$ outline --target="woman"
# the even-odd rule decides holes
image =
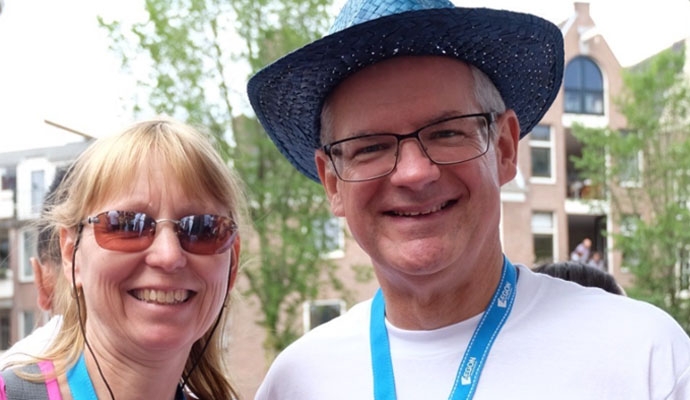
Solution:
[[[239,180],[223,161],[205,136],[187,125],[166,118],[138,123],[120,134],[98,140],[78,158],[62,186],[66,199],[51,210],[49,215],[59,236],[67,287],[58,288],[56,299],[64,313],[63,325],[50,350],[32,363],[3,373],[9,399],[22,397],[26,387],[12,384],[32,382],[51,398],[92,399],[184,399],[185,395],[201,399],[230,399],[238,397],[224,372],[222,338],[230,292],[237,274],[240,239],[238,229],[245,214],[243,191]]]

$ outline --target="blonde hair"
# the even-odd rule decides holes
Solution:
[[[48,216],[53,225],[55,235],[62,229],[77,231],[86,217],[85,212],[94,208],[128,188],[120,183],[131,179],[149,162],[164,162],[172,179],[179,181],[184,192],[201,200],[212,199],[228,207],[230,215],[240,228],[240,236],[246,228],[247,212],[244,187],[240,179],[219,155],[207,136],[189,125],[167,118],[158,118],[137,123],[115,136],[98,139],[76,160],[60,188],[63,201],[50,210]],[[227,321],[231,296],[227,295],[216,333],[213,326],[192,346],[184,371],[186,389],[199,399],[238,398],[237,393],[227,377],[223,354],[223,329]],[[73,292],[68,279],[58,279],[55,296],[56,308],[63,312],[63,324],[51,348],[43,357],[56,361],[56,374],[64,373],[75,364],[85,347],[85,341],[80,328],[80,309],[83,319],[87,319],[86,306],[80,288]],[[238,268],[238,255],[233,255],[234,268]]]

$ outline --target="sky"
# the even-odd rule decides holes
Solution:
[[[690,0],[637,0],[633,1],[617,0],[581,0],[590,4],[590,14],[593,21],[623,67],[632,65],[668,47],[677,41],[690,36]],[[457,6],[468,7],[484,7],[532,13],[556,23],[566,21],[574,12],[574,1],[570,0],[452,0]]]
[[[120,71],[118,59],[108,50],[109,42],[103,29],[99,28],[96,17],[100,15],[110,20],[141,19],[143,0],[4,0],[5,4],[0,19],[0,138],[0,152],[58,145],[67,141],[82,140],[78,136],[46,124],[46,120],[96,137],[110,134],[130,122],[132,106],[125,101],[134,91],[133,79]],[[690,36],[690,0],[627,1],[615,0],[590,0],[590,15],[623,67],[632,65],[662,50],[677,41]],[[567,20],[574,12],[573,0],[453,0],[457,6],[505,9],[536,14],[555,23]],[[236,82],[234,86],[243,91],[245,82]]]
[[[126,18],[132,13],[124,13],[125,7],[117,8],[112,5],[131,3],[131,12],[138,1],[126,0],[111,1],[101,0],[4,0],[5,5],[0,18],[0,138],[0,152],[36,147],[45,147],[62,144],[66,141],[79,141],[80,137],[45,123],[45,120],[94,136],[101,136],[124,126],[131,115],[121,100],[133,86],[132,80],[119,72],[119,61],[109,50],[105,31],[98,27],[96,16],[105,14],[117,18]]]

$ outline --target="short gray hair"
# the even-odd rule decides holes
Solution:
[[[479,69],[473,65],[469,64],[470,70],[471,70],[474,82],[474,94],[477,101],[482,112],[495,112],[502,113],[506,111],[506,107],[501,95],[497,88],[487,75]],[[492,124],[489,128],[489,137],[493,139],[496,135],[496,130],[495,125]]]

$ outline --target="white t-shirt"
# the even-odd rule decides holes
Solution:
[[[540,274],[518,265],[520,271],[513,310],[493,345],[479,380],[474,400],[520,399],[539,400],[617,400],[686,400],[690,399],[690,338],[668,314],[649,304]],[[302,400],[373,399],[373,383],[369,342],[369,321],[371,300],[356,305],[344,315],[314,329],[292,344],[276,358],[256,396],[256,400]],[[447,399],[468,342],[482,315],[434,331],[409,331],[397,329],[387,322],[398,400]]]
[[[34,356],[38,355],[45,351],[57,334],[62,323],[62,315],[57,315],[50,318],[50,320],[42,326],[36,329],[29,335],[17,342],[7,350],[0,355],[0,370],[5,369],[10,362],[30,360]]]

